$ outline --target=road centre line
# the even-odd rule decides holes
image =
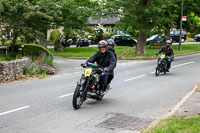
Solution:
[[[74,73],[69,73],[58,75],[52,76],[52,78],[54,78],[64,76],[77,74],[82,73],[80,72],[72,72]]]
[[[177,65],[176,66],[172,66],[172,68],[174,68],[186,65],[191,64],[196,62],[194,61],[190,61],[192,62],[189,62]]]
[[[135,77],[124,80],[125,82],[128,81],[136,79],[141,78],[147,75],[144,74],[136,77]]]
[[[59,96],[61,98],[73,95],[75,93],[70,93],[65,95]]]
[[[188,65],[196,62],[194,61],[190,61],[192,62],[189,62],[177,65],[170,67],[173,68],[180,67],[181,66]],[[152,74],[156,72],[154,71],[150,73],[152,73]]]
[[[29,106],[25,106],[18,108],[8,111],[1,113],[0,112],[0,116],[14,112],[25,109],[31,107]]]

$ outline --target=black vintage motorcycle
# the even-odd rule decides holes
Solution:
[[[71,44],[72,46],[73,40],[71,39],[65,39],[62,34],[60,37],[60,42],[62,46],[66,47],[70,47]]]
[[[167,63],[166,56],[163,54],[159,54],[159,56],[156,69],[155,74],[156,76],[160,76],[158,75],[162,73],[166,74],[167,70]]]
[[[79,109],[83,103],[87,98],[94,99],[98,101],[100,101],[103,97],[108,91],[109,90],[104,91],[100,90],[100,86],[99,82],[100,78],[99,73],[103,72],[103,69],[96,66],[98,65],[92,63],[88,63],[86,64],[81,64],[81,65],[84,69],[84,73],[82,75],[80,79],[77,83],[77,85],[75,89],[73,97],[73,101],[72,101],[74,109]]]

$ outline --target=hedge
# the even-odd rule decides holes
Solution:
[[[53,57],[53,54],[48,50],[44,47],[36,44],[22,44],[24,45],[19,45],[17,46],[17,50],[19,53],[20,49],[22,49],[23,55],[23,56],[27,56],[31,57],[40,56],[42,53],[42,55],[51,56]]]
[[[61,34],[59,30],[56,30],[52,31],[50,35],[50,39],[55,45],[59,45],[60,43],[60,38]]]

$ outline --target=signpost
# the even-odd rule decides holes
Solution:
[[[181,51],[181,47],[182,35],[182,25],[183,17],[186,22],[186,16],[183,16],[183,0],[182,0],[181,9],[181,16],[180,25],[180,29],[179,42],[179,51]]]

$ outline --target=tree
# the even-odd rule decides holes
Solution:
[[[30,41],[37,37],[37,35],[41,35],[42,31],[48,29],[48,28],[51,24],[53,19],[54,18],[47,13],[49,13],[44,6],[46,3],[38,1],[39,4],[34,5],[28,1],[20,0],[2,0],[0,6],[1,4],[0,17],[0,21],[5,23],[4,24],[1,34],[1,37],[5,37],[9,32],[13,33],[10,39],[12,40],[11,47],[13,52],[14,51],[14,47],[16,43],[17,39],[17,38],[23,36],[25,39]],[[27,38],[31,38],[32,39],[29,40],[30,39]],[[10,38],[5,38],[8,39]],[[34,36],[35,33],[35,37]]]
[[[55,19],[55,24],[58,26],[62,26],[64,27],[64,31],[63,29],[66,38],[71,38],[73,34],[73,30],[78,29],[86,29],[84,28],[88,25],[87,24],[88,17],[90,17],[92,13],[94,7],[96,6],[95,1],[87,0],[82,1],[78,0],[61,0],[58,6],[57,10],[61,11],[60,12],[60,17],[59,15],[58,19]]]
[[[165,16],[165,10],[166,6],[170,4],[168,0],[153,0],[155,1],[149,0],[125,0],[127,1],[121,0],[107,0],[107,5],[109,8],[108,12],[111,12],[115,15],[116,11],[121,18],[120,23],[126,25],[131,28],[134,29],[139,32],[138,35],[138,43],[136,49],[136,54],[138,55],[145,54],[146,52],[146,43],[147,35],[151,33],[152,31],[156,32],[160,32],[163,31],[164,24],[162,23],[167,20],[165,19],[169,20],[169,16]]]

